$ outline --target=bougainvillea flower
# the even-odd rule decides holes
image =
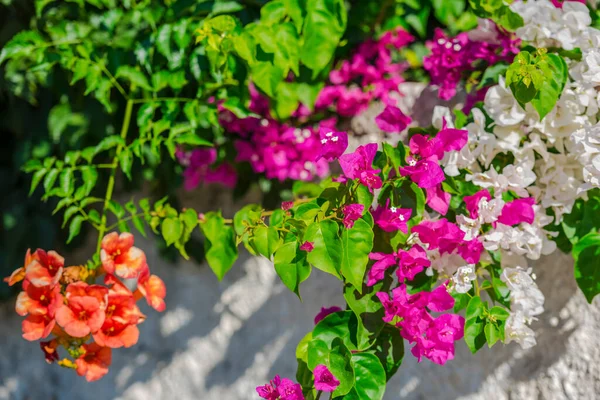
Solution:
[[[456,247],[458,253],[467,263],[472,264],[476,264],[480,261],[481,255],[484,250],[483,242],[480,242],[478,238],[474,238],[468,241],[461,241],[457,242]],[[451,253],[451,250],[446,252]]]
[[[276,375],[270,382],[265,385],[256,387],[257,394],[263,399],[270,400],[276,400],[279,398],[279,394],[277,388],[281,383],[281,379],[279,375]]]
[[[294,382],[287,378],[283,378],[280,384],[277,389],[281,400],[305,400],[300,384]]]
[[[47,315],[36,315],[31,314],[27,318],[23,320],[22,325],[23,338],[29,341],[34,341],[48,337],[52,331],[55,325],[55,320]]]
[[[59,360],[57,349],[59,345],[58,341],[55,339],[48,341],[44,342],[40,342],[40,347],[44,354],[46,362],[49,364],[51,364]]]
[[[512,226],[520,224],[521,222],[525,222],[529,224],[533,223],[535,219],[535,213],[533,206],[535,203],[535,197],[516,199],[506,203],[503,207],[500,215],[498,218],[498,222],[507,225]]]
[[[389,207],[390,201],[388,198],[385,207],[379,207],[375,210],[372,213],[375,222],[384,232],[391,232],[399,230],[406,234],[408,231],[407,223],[411,217],[412,209],[408,209],[392,207]]]
[[[445,178],[443,170],[436,161],[431,161],[426,159],[422,159],[417,161],[411,159],[408,166],[400,168],[400,174],[403,176],[407,176],[420,187],[425,189],[434,187],[442,182]]]
[[[112,361],[112,350],[109,348],[101,346],[95,343],[91,343],[89,344],[84,344],[82,347],[84,354],[79,357],[75,362],[76,367],[76,371],[79,376],[84,376],[88,382],[96,381],[103,377],[107,373]]]
[[[376,124],[382,131],[390,133],[399,133],[403,131],[408,125],[412,121],[410,117],[405,115],[400,109],[394,106],[388,105],[375,119]]]
[[[145,318],[137,306],[133,295],[129,289],[117,280],[109,290],[108,295],[108,304],[105,312],[106,316],[102,327],[93,336],[95,342],[101,346],[113,348],[126,347],[130,347],[137,343],[139,336],[139,330],[136,325]]]
[[[27,280],[25,280],[23,284],[23,291],[18,294],[15,308],[18,315],[24,316],[28,314],[37,315],[45,315],[51,318],[53,318],[58,308],[62,306],[63,302],[63,298],[60,292],[60,286],[58,285],[52,287],[50,286],[36,287]]]
[[[363,146],[359,146],[355,152],[342,155],[339,159],[339,163],[346,177],[350,179],[359,179],[362,184],[372,189],[376,189],[381,188],[382,184],[381,178],[377,174],[381,171],[373,169],[372,164],[377,151],[377,144],[371,143]]]
[[[441,285],[429,293],[427,297],[427,306],[431,311],[440,312],[445,311],[451,309],[454,305],[455,301],[453,297],[449,294],[447,289],[445,285]]]
[[[430,250],[440,248],[440,246],[444,247],[444,250],[453,250],[457,242],[462,240],[465,234],[458,226],[442,218],[442,219],[434,221],[429,220],[423,221],[411,229],[411,231],[418,234],[421,242],[428,244]]]
[[[335,377],[327,367],[326,365],[320,364],[315,367],[313,371],[314,377],[314,386],[317,391],[329,392],[333,392],[340,385],[340,381],[335,378]]]
[[[267,385],[256,387],[256,391],[261,398],[268,400],[304,400],[304,397],[302,393],[301,386],[287,378],[281,379],[279,375],[276,375]]]
[[[326,317],[331,314],[343,310],[339,307],[335,306],[330,306],[332,307],[322,307],[319,313],[315,316],[314,321],[315,325]]]
[[[386,270],[391,267],[397,265],[398,261],[396,254],[389,254],[377,252],[373,252],[369,254],[369,259],[377,261],[373,265],[369,271],[368,275],[367,286],[372,286],[384,279]]]
[[[69,285],[66,290],[66,304],[57,310],[56,315],[56,321],[65,331],[69,335],[75,337],[84,337],[99,330],[102,326],[105,320],[105,313],[107,302],[108,292],[108,288],[98,285],[89,285],[84,282],[77,282]]]
[[[431,261],[428,259],[426,251],[419,245],[415,244],[407,251],[403,250],[399,250],[398,253],[399,262],[398,263],[399,267],[396,272],[399,282],[403,282],[405,279],[409,280],[413,280],[416,274],[420,273],[425,268],[431,266]]]
[[[348,204],[343,207],[342,212],[344,216],[343,221],[344,226],[348,229],[351,229],[354,225],[355,221],[361,218],[363,212],[365,208],[363,204]]]
[[[54,251],[45,252],[45,250],[37,249],[31,257],[31,262],[25,266],[26,278],[28,280],[34,285],[40,287],[50,285],[52,286],[57,284],[61,277],[64,264],[64,258]]]
[[[284,201],[281,206],[282,210],[286,211],[292,209],[294,205],[294,202],[292,201]]]
[[[115,274],[120,277],[126,279],[138,277],[140,273],[146,265],[146,258],[144,252],[138,248],[133,246],[134,242],[134,238],[132,234],[127,232],[121,233],[120,235],[115,232],[111,232],[104,237],[101,243],[101,257],[102,265],[105,271],[110,274]]]
[[[462,316],[454,314],[442,314],[434,320],[433,325],[436,339],[441,342],[452,343],[463,338],[464,334],[464,325],[465,321]],[[435,335],[428,334],[428,336],[432,337]]]
[[[321,152],[317,159],[323,158],[328,161],[332,161],[340,157],[344,152],[348,146],[348,137],[346,132],[340,132],[324,127],[319,127],[319,134],[321,146]]]
[[[439,184],[431,188],[426,188],[426,204],[435,211],[445,216],[448,210],[451,198],[451,195],[443,190],[442,185]]]
[[[310,253],[314,248],[314,243],[312,242],[307,241],[301,244],[299,248],[299,249]]]
[[[145,269],[138,280],[138,291],[145,297],[148,304],[157,311],[161,312],[165,310],[166,306],[164,299],[166,296],[166,287],[162,279],[155,275],[150,275],[149,269]]]
[[[467,144],[468,138],[468,131],[464,130],[451,128],[447,128],[445,120],[444,121],[444,126],[442,130],[438,132],[434,139],[440,145],[438,145],[442,152],[459,151]]]
[[[487,189],[483,189],[470,196],[465,196],[462,201],[464,202],[470,218],[478,218],[479,214],[479,204],[482,198],[487,201],[491,200],[491,195]]]

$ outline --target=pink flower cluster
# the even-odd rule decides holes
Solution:
[[[499,223],[510,226],[518,225],[523,222],[531,224],[535,221],[535,211],[533,207],[536,203],[533,197],[515,199],[506,203],[502,206],[501,213],[493,223],[494,228]],[[482,201],[487,202],[493,198],[487,189],[483,189],[470,196],[465,196],[463,200],[466,208],[469,213],[470,218],[475,219],[479,217],[479,212]]]
[[[262,399],[271,400],[303,400],[305,399],[300,385],[287,378],[281,378],[277,375],[267,384],[256,388],[257,393]]]
[[[396,272],[399,282],[409,281],[413,280],[416,275],[431,265],[431,261],[427,258],[427,252],[420,246],[416,244],[407,250],[399,249],[396,253],[390,254],[374,252],[369,255],[369,258],[376,261],[371,268],[368,274],[367,286],[371,286],[384,279],[386,270],[393,266],[397,267]]]
[[[454,37],[448,37],[439,27],[435,31],[433,39],[425,44],[432,53],[423,59],[423,67],[430,75],[432,84],[439,85],[439,97],[444,100],[448,100],[455,96],[457,87],[465,72],[470,72],[479,68],[482,61],[486,65],[492,65],[502,61],[511,62],[514,55],[518,53],[519,40],[512,35],[503,31],[494,25],[485,39],[481,41],[475,40],[478,35],[464,32]]]
[[[401,176],[407,176],[420,187],[426,189],[427,197],[427,205],[444,216],[447,212],[451,196],[442,189],[441,184],[445,179],[444,173],[439,163],[447,152],[460,150],[466,145],[468,138],[468,131],[456,129],[447,128],[444,122],[444,127],[437,135],[433,137],[417,134],[412,137],[409,142],[410,154],[408,158],[409,165],[400,169]]]
[[[430,292],[421,292],[411,295],[407,293],[405,283],[392,290],[392,298],[386,292],[378,292],[377,295],[385,310],[384,322],[390,322],[398,320],[397,325],[403,338],[415,344],[411,350],[412,354],[420,361],[424,357],[439,365],[443,365],[454,358],[454,342],[461,339],[464,334],[464,317],[454,314],[443,314],[434,318],[429,311],[441,312],[451,309],[454,305],[454,300],[443,285]]]
[[[414,40],[413,36],[400,28],[382,34],[380,40],[368,40],[360,45],[350,60],[343,61],[339,67],[331,72],[329,78],[331,84],[324,87],[317,99],[315,106],[316,110],[333,109],[339,116],[348,117],[356,115],[367,108],[371,100],[379,100],[389,105],[396,105],[395,101],[388,94],[398,90],[398,85],[404,81],[402,74],[408,66],[406,63],[395,63],[392,58],[392,51],[403,48]],[[355,82],[359,86],[350,86]]]
[[[231,188],[235,187],[237,180],[237,176],[235,168],[231,164],[224,162],[217,166],[212,165],[217,161],[217,150],[214,148],[200,148],[189,151],[185,151],[180,147],[176,152],[176,156],[180,164],[186,167],[183,174],[184,180],[184,188],[189,191],[195,189],[201,182],[212,183],[220,183]]]
[[[457,225],[443,218],[435,221],[427,220],[412,228],[412,232],[418,234],[421,242],[428,245],[428,250],[433,250],[438,249],[441,254],[449,254],[458,253],[468,264],[475,264],[479,262],[481,255],[484,250],[482,242],[476,237],[469,240],[465,240],[465,232]]]
[[[329,171],[328,161],[334,160],[344,152],[348,144],[347,134],[327,128],[322,125],[318,132],[312,127],[299,128],[288,124],[276,121],[270,114],[267,101],[251,84],[250,88],[251,100],[249,110],[259,115],[239,118],[219,104],[219,120],[222,126],[228,131],[240,135],[233,143],[237,152],[236,162],[249,162],[255,172],[264,173],[267,178],[283,181],[287,179],[306,181],[311,180],[315,177],[325,177]]]

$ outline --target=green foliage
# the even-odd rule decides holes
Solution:
[[[600,251],[600,233],[591,232],[580,239],[573,247],[573,257],[575,261],[575,278],[580,289],[581,289],[590,304],[593,299],[600,291],[600,266],[598,263]]]
[[[235,232],[233,227],[226,225],[224,220],[220,212],[209,212],[200,221],[200,227],[205,237],[205,254],[207,262],[219,280],[222,280],[226,273],[230,270],[238,256],[237,246],[235,242]]]
[[[531,102],[542,120],[554,107],[561,95],[568,77],[568,72],[566,63],[560,55],[556,54],[547,54],[546,49],[540,49],[533,54],[524,50],[518,54],[513,62],[506,71],[506,85],[510,87],[517,101],[524,107],[526,103]]]
[[[509,31],[514,31],[518,28],[523,26],[524,24],[522,17],[511,10],[508,5],[512,1],[498,0],[469,0],[469,3],[475,15],[481,18],[487,18],[492,19],[495,23]]]

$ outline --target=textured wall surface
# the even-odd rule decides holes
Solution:
[[[167,287],[167,312],[159,314],[143,306],[148,318],[140,327],[140,342],[134,348],[115,350],[110,374],[90,385],[70,371],[45,364],[37,343],[25,342],[19,335],[21,318],[14,313],[12,304],[4,305],[0,314],[0,399],[58,399],[62,400],[115,399],[147,400],[160,399],[241,400],[256,399],[254,388],[270,379],[275,373],[290,377],[295,375],[295,345],[313,326],[313,318],[321,306],[342,305],[341,286],[336,279],[317,270],[301,288],[303,299],[302,303],[281,284],[269,262],[243,253],[234,267],[222,282],[218,282],[208,267],[182,261],[175,265],[162,260],[152,242],[138,237],[137,244],[146,251],[150,268],[165,280]],[[600,303],[588,305],[575,286],[571,257],[557,253],[534,264],[540,288],[546,296],[546,311],[534,325],[538,338],[538,346],[524,352],[515,344],[485,348],[473,357],[462,341],[457,344],[457,357],[442,368],[425,360],[419,365],[409,353],[398,374],[389,383],[385,399],[600,399]],[[227,194],[215,190],[202,190],[202,192],[184,196],[184,204],[203,211],[223,207],[230,217],[234,208]],[[352,128],[363,135],[357,138],[361,142],[383,139],[372,126],[372,116],[378,113],[372,109],[367,114],[353,121]],[[404,101],[410,107],[419,93],[418,87],[407,87]],[[83,261],[85,250],[68,258],[70,262]],[[429,117],[424,107],[414,107],[426,115],[418,118],[424,124]]]

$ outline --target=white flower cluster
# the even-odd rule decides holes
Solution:
[[[579,2],[564,2],[562,8],[557,8],[548,0],[530,0],[511,3],[511,8],[523,17],[524,24],[515,34],[525,43],[538,48],[558,47],[567,50],[580,49],[582,53],[581,61],[567,60],[569,79],[554,109],[541,120],[531,104],[521,107],[501,76],[498,84],[488,90],[484,102],[484,110],[495,122],[489,127],[483,112],[477,108],[472,110],[473,122],[466,126],[469,137],[468,145],[459,152],[453,152],[442,160],[446,174],[456,176],[462,168],[473,172],[467,178],[480,187],[492,189],[495,198],[490,201],[481,200],[479,222],[462,216],[459,222],[464,231],[474,236],[478,235],[479,224],[494,222],[503,206],[502,193],[511,191],[522,197],[532,196],[536,199],[534,223],[509,226],[499,223],[491,230],[482,235],[484,246],[489,251],[501,251],[503,271],[502,279],[511,291],[511,313],[505,327],[507,341],[515,341],[525,348],[535,345],[534,332],[527,326],[543,309],[544,296],[539,290],[526,266],[525,257],[535,260],[544,254],[551,254],[557,247],[549,238],[550,234],[542,228],[552,222],[560,223],[563,214],[570,213],[576,200],[586,196],[586,191],[600,186],[600,132],[598,87],[600,86],[600,31],[590,26],[591,20],[588,8]],[[456,291],[466,289],[470,284],[468,266],[457,270],[453,278]],[[500,172],[490,165],[497,156],[510,161]],[[437,117],[449,116],[450,112],[437,110]],[[552,209],[555,218],[546,215],[545,209]]]
[[[535,335],[533,331],[527,325],[533,321],[535,317],[543,312],[544,296],[535,283],[530,268],[526,270],[518,266],[514,268],[508,267],[504,269],[500,279],[506,284],[510,291],[511,313],[505,324],[505,331],[506,343],[513,341],[517,342],[524,348],[530,348],[536,344]]]

